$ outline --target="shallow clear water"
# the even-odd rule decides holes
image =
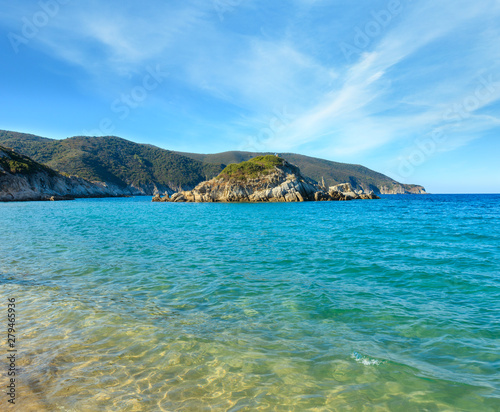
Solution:
[[[428,196],[388,196],[378,201],[329,202],[284,204],[180,204],[150,203],[150,198],[81,200],[63,202],[0,203],[0,309],[6,313],[7,297],[16,297],[18,312],[18,399],[21,410],[75,411],[322,410],[353,410],[436,411],[445,410],[494,411],[500,407],[500,195]],[[0,367],[4,372],[8,364],[3,360]]]

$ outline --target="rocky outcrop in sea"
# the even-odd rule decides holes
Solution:
[[[372,193],[355,193],[349,183],[328,188],[322,187],[302,175],[299,168],[278,157],[269,155],[258,157],[242,163],[229,165],[217,177],[199,184],[192,190],[176,192],[170,197],[167,193],[162,198],[159,194],[153,197],[153,202],[291,202],[366,199],[377,199],[378,197]]]

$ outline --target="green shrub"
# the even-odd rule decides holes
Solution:
[[[268,155],[263,156],[259,156],[244,162],[237,164],[230,164],[219,174],[219,178],[238,180],[243,180],[254,179],[274,169],[275,166],[283,165],[284,161],[283,159],[276,156]]]

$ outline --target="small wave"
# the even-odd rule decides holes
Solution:
[[[366,366],[371,366],[375,365],[377,366],[385,362],[385,361],[372,358],[365,356],[362,355],[357,352],[353,352],[351,355],[351,359],[352,358],[357,362],[362,364]]]

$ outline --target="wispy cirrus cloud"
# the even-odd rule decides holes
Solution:
[[[453,19],[448,17],[448,8],[433,6],[428,3],[424,10],[416,9],[385,35],[371,52],[364,53],[359,61],[352,65],[347,71],[339,88],[326,92],[323,101],[313,107],[305,109],[286,130],[275,137],[269,144],[283,150],[289,150],[314,141],[321,137],[323,141],[322,150],[324,150],[325,136],[331,139],[330,151],[331,155],[356,154],[386,144],[392,140],[408,136],[409,130],[421,131],[443,122],[443,103],[436,106],[436,100],[441,100],[432,89],[424,90],[425,99],[418,91],[422,100],[419,114],[412,110],[407,116],[403,110],[399,110],[391,116],[384,114],[387,110],[397,108],[401,100],[412,98],[403,94],[394,99],[393,86],[391,80],[395,66],[433,42],[452,33],[464,23],[491,12],[462,4],[455,7]],[[470,74],[463,76],[459,74],[440,81],[455,91],[448,98],[448,105],[455,101],[471,81]],[[498,99],[498,93],[493,93],[476,108],[478,109]],[[412,82],[413,72],[405,79],[399,81]],[[422,20],[424,13],[433,17]],[[497,127],[496,122],[492,121],[490,126]]]
[[[176,5],[156,3],[154,8],[145,7],[137,2],[125,1],[118,7],[114,4],[90,0],[83,6],[73,1],[59,7],[60,11],[50,23],[33,38],[30,47],[36,48],[93,72],[98,68],[108,71],[122,71],[124,66],[132,68],[137,65],[141,65],[152,59],[156,60],[161,59],[163,54],[180,43],[183,37],[187,37],[195,30],[204,30],[203,25],[206,17],[209,13],[209,6],[201,7],[199,2],[187,1]],[[30,20],[30,13],[40,12],[36,6],[22,7],[17,4],[9,4],[0,15],[0,21],[16,32],[22,32],[24,18]]]

